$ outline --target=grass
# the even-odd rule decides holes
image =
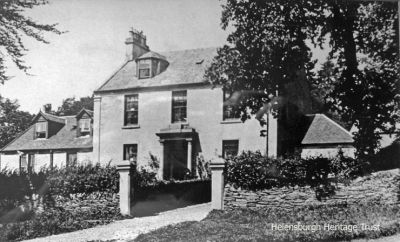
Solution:
[[[341,207],[307,207],[290,210],[283,210],[273,209],[261,211],[257,211],[246,209],[227,211],[213,211],[203,220],[199,222],[186,222],[164,227],[148,233],[139,235],[134,241],[138,242],[151,241],[267,241],[340,241],[358,238],[375,238],[392,235],[400,231],[400,205],[385,205],[359,204],[355,206]],[[305,225],[321,225],[321,229],[310,230],[306,231],[280,231],[271,229],[271,224],[296,224],[298,223]],[[365,230],[359,229],[351,231],[339,230],[327,230],[323,228],[324,224],[339,225],[357,225],[361,227],[361,224],[371,225],[379,225],[379,230]]]

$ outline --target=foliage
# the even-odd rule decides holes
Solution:
[[[307,207],[288,209],[282,209],[274,208],[263,211],[257,210],[240,209],[229,211],[220,211],[214,210],[203,220],[199,222],[186,222],[167,226],[139,236],[134,240],[138,242],[147,241],[261,241],[343,241],[358,238],[374,238],[391,235],[400,232],[400,220],[399,222],[400,209],[398,205],[388,205],[384,206],[373,204],[364,204],[359,204],[346,207],[325,206],[317,207]],[[321,225],[322,229],[317,229],[305,231],[281,230],[272,230],[272,224],[293,225],[299,224],[304,225]],[[326,224],[337,225],[358,225],[359,229],[350,231],[336,230],[326,230],[322,227]],[[376,225],[380,226],[378,230],[364,230],[360,229],[362,223],[369,226]]]
[[[210,161],[206,161],[203,155],[198,155],[196,158],[197,169],[199,174],[199,178],[202,179],[207,179],[211,178],[211,172],[210,165]]]
[[[395,141],[390,145],[379,150],[379,151],[371,160],[371,170],[376,171],[393,169],[398,168],[400,168],[400,162],[399,164],[400,156],[400,140],[396,140],[398,141]]]
[[[12,171],[4,169],[0,172],[0,200],[4,207],[14,207],[31,199],[32,194],[37,194],[45,198],[45,203],[52,204],[54,196],[58,196],[71,198],[71,195],[78,194],[83,197],[94,193],[118,193],[119,189],[119,175],[116,167],[111,165],[103,166],[99,164],[93,165],[89,164],[84,166],[80,165],[60,168],[44,169],[36,173],[32,173]],[[153,160],[149,165],[151,167],[140,167],[134,170],[131,177],[133,186],[138,188],[157,184],[157,160]]]
[[[343,152],[339,152],[339,153],[336,157],[331,160],[330,168],[332,173],[336,175],[337,181],[345,183],[349,183],[349,180],[357,177],[367,173],[370,171],[369,163],[370,162],[366,161],[361,162],[355,159],[353,159],[349,157],[344,156]]]
[[[77,101],[75,97],[69,98],[64,99],[62,104],[57,110],[55,113],[57,115],[65,115],[65,116],[78,114],[79,111],[84,108],[88,110],[93,110],[94,104],[94,100],[93,96],[88,96],[86,97],[82,97],[78,100]]]
[[[2,228],[0,228],[0,236],[5,239],[12,241],[19,240],[23,240],[46,236],[89,228],[101,224],[107,224],[117,219],[121,219],[122,217],[119,212],[119,208],[106,209],[101,206],[93,206],[88,209],[78,209],[74,211],[65,210],[61,207],[48,208],[43,212],[36,215],[33,219],[23,222],[6,225]]]
[[[30,113],[18,110],[19,109],[19,105],[17,101],[13,101],[7,98],[0,97],[0,147],[3,147],[10,142],[21,132],[27,129],[30,125],[33,117]],[[1,60],[0,65],[1,67]]]
[[[367,158],[376,151],[379,138],[377,131],[393,131],[398,109],[399,94],[396,24],[397,3],[337,0],[339,1],[323,0],[309,1],[305,0],[293,1],[258,1],[228,0],[223,4],[222,21],[223,30],[231,26],[235,29],[227,38],[228,44],[219,49],[216,57],[204,77],[214,85],[222,85],[225,91],[232,93],[245,93],[237,104],[242,113],[242,121],[261,110],[270,109],[269,102],[279,102],[284,99],[274,98],[275,91],[279,91],[279,95],[298,105],[302,112],[314,112],[319,110],[308,110],[303,107],[312,106],[302,104],[309,94],[306,87],[312,84],[315,89],[322,88],[316,95],[321,95],[330,109],[347,124],[353,124],[359,129],[354,139],[358,157]],[[318,73],[307,41],[323,49],[330,44],[329,63],[324,67],[329,72],[323,71]],[[292,86],[296,87],[294,96]],[[266,123],[261,119],[261,125]]]
[[[347,180],[363,174],[362,165],[354,159],[344,156],[340,154],[333,159],[318,157],[307,159],[302,159],[294,157],[284,158],[272,158],[264,156],[259,152],[255,152],[247,151],[235,157],[227,162],[226,171],[227,182],[237,187],[253,190],[262,189],[268,189],[273,187],[290,186],[302,186],[309,185],[321,191],[329,189],[330,183],[329,174],[334,175],[339,181]]]
[[[246,189],[250,189],[269,188],[274,187],[279,185],[279,180],[277,179],[279,176],[278,164],[278,160],[262,156],[260,152],[255,152],[255,153],[248,151],[249,152],[244,152],[240,155],[235,157],[231,160],[229,162],[226,167],[227,181],[232,184],[239,187]]]
[[[22,58],[25,54],[27,50],[23,42],[23,38],[28,37],[44,43],[48,43],[43,36],[43,32],[49,32],[57,34],[61,34],[61,32],[55,28],[55,25],[41,24],[24,15],[24,10],[48,3],[44,0],[33,0],[29,1],[23,0],[2,0],[0,3],[0,26],[3,26],[0,30],[0,83],[3,83],[10,78],[6,73],[6,69],[5,62],[9,59],[21,70],[27,72],[29,68],[23,60]]]
[[[95,192],[116,193],[118,192],[119,184],[118,186],[119,178],[119,174],[114,166],[102,166],[99,164],[94,165],[78,166],[72,166],[64,168],[51,170],[48,171],[48,175],[46,180],[46,184],[49,188],[49,192],[52,196],[57,195],[65,197],[70,197],[71,194],[90,194]]]

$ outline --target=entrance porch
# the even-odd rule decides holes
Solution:
[[[186,124],[180,124],[178,125],[171,125],[165,129],[161,129],[161,131],[155,135],[159,136],[163,151],[162,152],[163,156],[161,160],[160,167],[160,177],[167,180],[172,179],[182,180],[196,174],[196,169],[197,165],[194,159],[194,153],[193,144],[198,136],[195,129]]]

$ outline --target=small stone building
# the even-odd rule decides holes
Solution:
[[[323,114],[314,114],[312,115],[307,115],[310,121],[310,125],[301,143],[302,150],[301,155],[302,158],[323,156],[324,157],[333,157],[337,155],[340,149],[345,156],[354,157],[355,153],[355,149],[353,145],[354,140],[352,134],[344,128],[334,121]]]

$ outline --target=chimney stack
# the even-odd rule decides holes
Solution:
[[[149,48],[146,43],[146,37],[143,33],[143,31],[139,31],[132,28],[129,32],[130,34],[129,38],[126,39],[125,43],[127,46],[127,50],[126,57],[127,55],[127,60],[134,60],[145,53],[149,52]]]
[[[48,104],[43,105],[43,109],[45,113],[51,113],[52,111],[52,106],[50,103]]]

